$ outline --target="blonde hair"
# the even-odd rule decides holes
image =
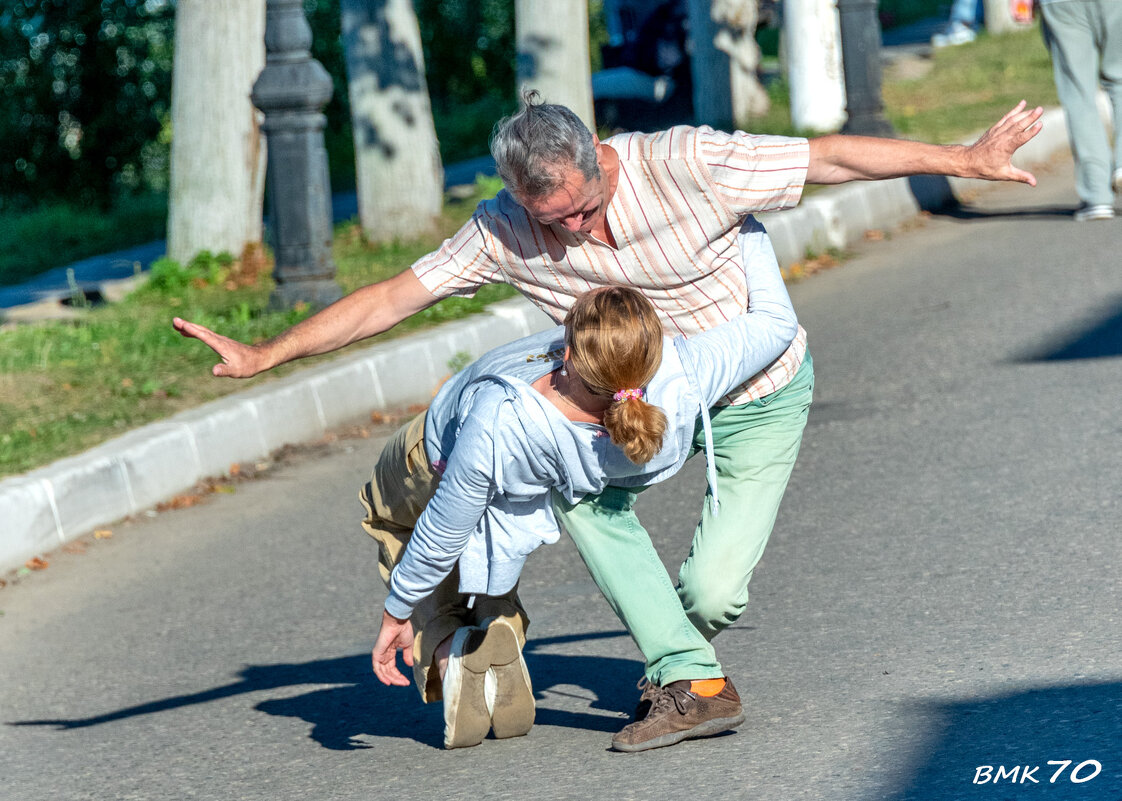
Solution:
[[[585,293],[578,298],[565,317],[565,338],[573,368],[588,390],[595,395],[614,399],[604,416],[604,424],[613,443],[622,448],[628,459],[637,464],[646,463],[660,451],[667,421],[662,410],[632,393],[624,395],[621,391],[645,388],[661,364],[663,337],[661,326],[651,302],[634,289],[623,287],[608,287]]]

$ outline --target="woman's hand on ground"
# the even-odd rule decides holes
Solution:
[[[413,667],[412,647],[414,638],[412,626],[408,619],[402,620],[383,612],[383,621],[372,654],[373,672],[384,685],[407,686],[411,683],[399,670],[396,663],[396,655],[398,650],[402,651],[403,658],[407,666]]]

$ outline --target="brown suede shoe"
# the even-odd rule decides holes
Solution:
[[[632,717],[632,722],[636,722],[644,719],[648,714],[651,708],[655,696],[658,692],[660,688],[644,676],[637,684],[636,687],[641,690],[641,695]]]
[[[612,748],[619,751],[634,752],[672,745],[684,740],[709,736],[734,728],[745,721],[739,696],[728,678],[720,693],[711,697],[698,696],[690,691],[691,682],[685,680],[673,682],[665,687],[656,687],[647,716],[624,727],[612,740]]]

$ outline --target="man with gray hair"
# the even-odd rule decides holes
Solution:
[[[737,238],[743,227],[762,229],[751,214],[790,208],[798,204],[805,183],[831,184],[923,174],[938,174],[1035,184],[1035,177],[1010,163],[1016,150],[1039,132],[1041,111],[1020,103],[971,146],[941,146],[909,141],[833,135],[808,140],[681,126],[653,134],[623,133],[601,142],[568,109],[527,96],[525,108],[497,126],[491,147],[507,189],[481,204],[459,232],[400,275],[357,291],[267,342],[250,347],[178,319],[174,325],[185,335],[199,338],[222,357],[213,374],[244,378],[296,358],[331,351],[390,328],[402,319],[449,295],[471,295],[486,283],[509,282],[558,322],[578,294],[599,286],[634,285],[652,301],[668,334],[694,335],[743,312],[749,296]],[[741,705],[709,641],[738,618],[747,604],[748,584],[772,529],[800,444],[813,389],[813,368],[802,328],[786,352],[710,411],[711,424],[695,432],[695,446],[711,441],[717,467],[715,483],[721,506],[707,502],[676,585],[672,583],[632,509],[635,493],[617,486],[572,507],[557,503],[557,511],[592,575],[645,657],[647,682],[633,721],[612,739],[616,750],[639,751],[723,731],[741,720]],[[765,234],[759,256],[775,259]]]

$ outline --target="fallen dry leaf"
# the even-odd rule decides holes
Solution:
[[[72,554],[84,554],[86,551],[86,546],[80,542],[72,542],[63,546],[62,550],[67,553]]]
[[[228,474],[232,477],[238,476],[241,472],[241,467],[240,463],[232,463],[228,470]]]
[[[885,238],[885,234],[883,231],[875,229],[871,229],[864,232],[864,239],[867,241],[883,241]]]
[[[25,567],[31,570],[42,570],[48,567],[49,563],[48,561],[39,557],[35,557],[25,562]]]
[[[373,411],[370,415],[371,422],[378,425],[393,424],[399,423],[404,419],[403,415],[389,412]]]
[[[99,540],[104,539],[112,538],[114,533],[110,530],[100,529],[102,530],[94,530],[94,537]]]
[[[173,497],[170,501],[157,505],[158,511],[164,511],[172,509],[182,509],[192,507],[203,501],[203,496],[196,494],[184,494]]]

